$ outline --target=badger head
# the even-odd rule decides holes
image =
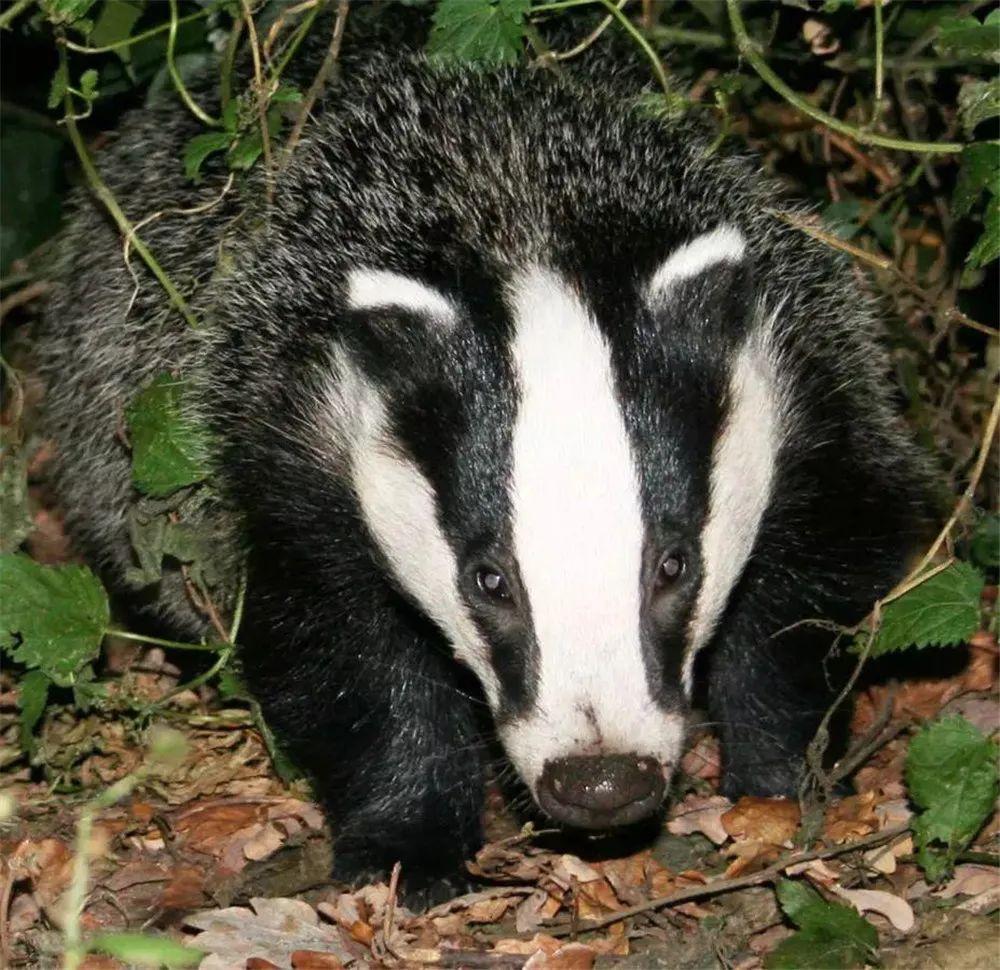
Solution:
[[[395,583],[441,630],[457,657],[478,675],[507,754],[540,807],[557,821],[589,829],[629,823],[656,811],[680,756],[695,653],[709,641],[750,555],[768,504],[780,435],[778,394],[759,307],[750,297],[742,233],[724,226],[685,239],[640,278],[589,280],[571,270],[534,263],[481,286],[441,282],[379,266],[355,267],[344,278],[348,322],[323,402],[369,532]]]

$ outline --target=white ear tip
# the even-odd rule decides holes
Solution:
[[[415,278],[391,271],[367,268],[359,268],[349,272],[347,279],[348,304],[354,309],[373,309],[395,307],[420,314],[449,326],[455,324],[456,310],[451,301],[438,290]]]
[[[660,298],[676,283],[699,275],[717,264],[739,262],[745,258],[747,241],[741,230],[734,226],[724,224],[714,229],[697,236],[674,251],[658,268],[650,281],[649,292],[651,298]]]

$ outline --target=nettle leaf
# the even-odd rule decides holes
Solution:
[[[996,196],[1000,196],[1000,146],[987,143],[977,143],[966,147],[962,153],[961,166],[952,199],[952,211],[956,217],[966,216],[985,188]]]
[[[1000,197],[992,195],[987,204],[984,220],[984,232],[966,258],[967,266],[982,267],[1000,258]]]
[[[949,17],[940,21],[940,31],[935,44],[938,51],[946,54],[971,55],[984,58],[996,62],[1000,62],[1000,10],[993,10],[982,23],[973,16],[959,17]]]
[[[189,141],[185,148],[183,159],[185,175],[194,182],[200,181],[200,170],[205,160],[212,154],[227,150],[234,137],[227,131],[217,132],[213,131],[199,135]]]
[[[41,565],[21,554],[0,555],[0,638],[16,661],[40,670],[60,686],[71,686],[81,668],[96,658],[109,620],[108,598],[99,580],[85,567],[74,565],[51,567]]]
[[[159,497],[167,496],[181,488],[204,480],[208,474],[208,447],[206,434],[185,415],[182,409],[184,381],[162,373],[143,391],[128,410],[126,415],[131,436],[133,459],[133,484],[143,493]]]
[[[439,0],[434,13],[427,51],[431,60],[440,64],[458,63],[491,66],[516,63],[521,56],[525,28],[524,19],[531,6],[530,0]]]
[[[42,670],[33,670],[25,674],[18,683],[19,733],[21,749],[33,754],[35,748],[34,729],[43,714],[46,704],[51,680]]]
[[[877,930],[852,908],[841,904],[827,902],[821,895],[804,882],[782,879],[777,886],[777,895],[783,911],[800,930],[795,935],[784,941],[765,959],[764,966],[770,970],[830,970],[860,966],[870,961],[878,946]]]
[[[958,95],[958,106],[959,118],[967,136],[971,138],[975,129],[981,122],[1000,115],[1000,78],[995,78],[989,81],[970,80],[963,84]],[[997,31],[996,43],[1000,43],[1000,31]],[[1000,147],[993,145],[994,153],[1000,152]]]
[[[995,568],[1000,566],[1000,515],[993,513],[985,516],[976,528],[970,543],[969,555],[973,562],[984,568]]]
[[[985,737],[976,727],[960,716],[951,716],[926,726],[912,740],[906,760],[906,779],[910,798],[922,811],[913,826],[918,851],[917,858],[929,881],[937,882],[950,872],[959,853],[964,850],[988,818],[999,792],[996,745]]]
[[[77,29],[85,28],[88,32],[94,26],[88,22],[79,23],[86,13],[96,4],[97,0],[43,0],[42,6],[51,23],[58,24],[74,23]]]
[[[962,643],[978,629],[980,618],[980,599],[984,584],[983,574],[965,562],[956,562],[882,608],[881,624],[876,633],[870,656],[876,657],[910,647],[943,646]]]

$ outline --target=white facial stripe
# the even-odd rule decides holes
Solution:
[[[457,590],[457,563],[438,521],[433,488],[417,466],[407,459],[385,426],[385,406],[381,397],[342,353],[338,358],[339,373],[326,392],[322,414],[334,439],[345,450],[353,483],[368,528],[389,563],[398,582],[448,637],[458,657],[476,673],[491,704],[497,704],[499,692],[487,644],[483,641]]]
[[[712,462],[709,512],[701,540],[704,578],[691,623],[683,672],[684,687],[690,695],[695,654],[708,642],[725,607],[731,590],[738,580],[752,552],[762,519],[769,503],[774,468],[782,437],[778,388],[772,362],[761,340],[752,337],[737,358],[730,380],[730,405],[723,433],[715,445]]]
[[[587,309],[562,278],[538,267],[515,280],[509,292],[516,329],[513,352],[521,396],[512,441],[512,501],[514,546],[522,579],[528,593],[539,654],[537,701],[530,715],[501,729],[505,745],[526,783],[534,785],[546,760],[575,753],[632,752],[672,761],[680,744],[680,721],[667,719],[650,697],[640,639],[641,561],[644,531],[637,472],[616,393],[608,347]]]
[[[356,309],[396,307],[425,315],[449,325],[455,322],[455,309],[452,303],[439,291],[413,278],[390,271],[371,269],[355,269],[348,274],[348,299],[351,306]]]
[[[719,262],[739,262],[744,256],[747,242],[739,229],[724,225],[698,236],[672,253],[656,271],[649,285],[649,296],[654,299],[662,297],[671,286],[682,280],[695,277]]]

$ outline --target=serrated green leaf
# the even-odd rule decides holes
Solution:
[[[966,147],[962,153],[961,166],[952,199],[952,211],[959,218],[968,213],[985,188],[995,195],[1000,195],[1000,146],[987,143],[977,143]]]
[[[956,857],[971,841],[990,815],[999,790],[996,746],[963,717],[951,716],[924,727],[911,742],[906,761],[906,779],[910,798],[923,811],[913,824],[918,860],[930,882],[938,881],[951,871]]]
[[[978,629],[980,615],[980,599],[985,579],[972,565],[956,562],[884,607],[870,656],[874,657],[911,647],[941,646],[962,643]]]
[[[230,168],[238,171],[250,169],[263,152],[263,144],[260,130],[255,130],[240,138],[237,142],[229,151],[228,160]]]
[[[18,683],[19,733],[21,749],[32,754],[35,746],[34,729],[43,714],[46,704],[51,680],[42,670],[32,670],[25,674]]]
[[[178,942],[168,937],[141,933],[118,932],[99,934],[88,940],[87,951],[104,953],[132,966],[166,968],[170,970],[195,966],[208,954],[202,951]]]
[[[74,704],[78,709],[85,712],[94,706],[99,706],[107,699],[107,689],[106,685],[96,681],[92,665],[88,664],[76,675],[72,688]]]
[[[43,0],[42,7],[51,22],[55,24],[66,24],[73,23],[77,29],[85,29],[85,33],[94,28],[90,22],[81,22],[81,18],[94,6],[97,0]]]
[[[70,686],[82,667],[96,658],[109,620],[109,609],[107,596],[100,582],[87,568],[75,565],[43,566],[20,554],[0,555],[0,637],[16,661],[40,670],[60,686]]]
[[[993,10],[982,23],[973,16],[959,17],[949,17],[940,21],[940,31],[935,44],[938,51],[947,54],[969,55],[997,62],[1000,61],[1000,19],[997,15],[999,11]]]
[[[80,92],[85,100],[90,101],[97,97],[98,72],[94,69],[89,69],[81,75],[80,84]]]
[[[199,135],[189,141],[184,149],[183,162],[185,174],[190,180],[196,182],[200,180],[200,170],[204,162],[211,154],[226,150],[232,140],[232,135],[228,132],[208,132]]]
[[[777,895],[783,911],[800,930],[795,935],[784,941],[766,958],[764,965],[770,970],[823,970],[861,966],[870,960],[878,945],[878,936],[875,928],[850,907],[840,904],[826,902],[819,893],[802,881],[782,879],[777,886]]]
[[[66,63],[60,63],[53,75],[49,90],[47,104],[48,108],[53,110],[59,107],[62,103],[68,88],[69,81],[68,76],[68,69]]]
[[[144,494],[161,497],[169,495],[183,487],[203,481],[208,475],[208,454],[207,435],[184,414],[182,405],[184,381],[162,373],[145,389],[126,412],[132,444],[133,484]]]
[[[995,568],[1000,566],[1000,515],[994,513],[986,515],[976,528],[970,543],[970,559],[982,568]]]
[[[984,229],[983,233],[966,258],[966,265],[974,267],[983,267],[1000,257],[1000,196],[991,195],[987,204],[984,220]]]
[[[271,96],[270,100],[272,104],[297,103],[302,101],[303,95],[301,91],[291,84],[283,83]]]
[[[975,129],[981,122],[1000,115],[1000,78],[995,78],[988,81],[970,80],[963,84],[958,95],[958,108],[959,118],[967,136],[971,138]],[[996,145],[993,152],[1000,151]]]
[[[530,0],[439,0],[433,16],[427,51],[430,60],[439,64],[473,64],[483,66],[496,66],[516,63],[521,55],[525,30],[524,19],[530,8]]]

